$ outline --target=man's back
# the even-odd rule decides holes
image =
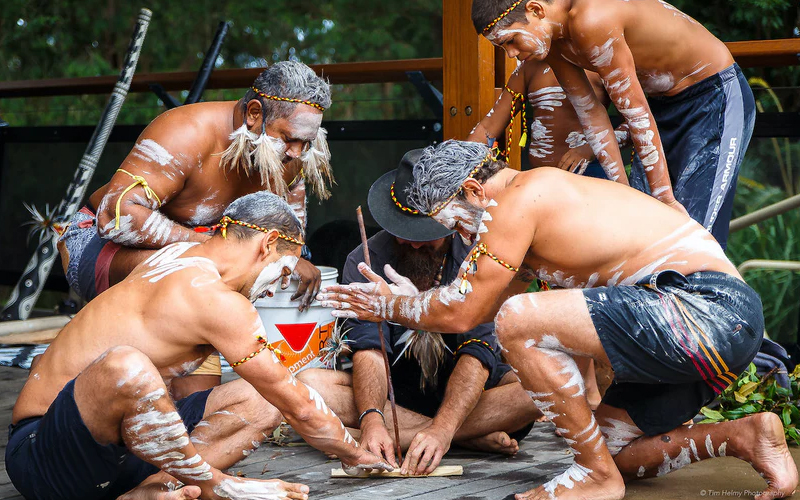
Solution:
[[[232,291],[221,284],[218,272],[211,260],[199,257],[180,257],[197,244],[179,243],[167,247],[136,268],[127,280],[111,288],[92,301],[62,330],[35,366],[14,408],[13,421],[43,414],[67,382],[71,380],[110,348],[123,345],[134,347],[148,356],[166,380],[189,373],[194,370],[213,349],[207,345],[198,345],[204,330],[198,311],[213,309],[213,298]]]
[[[633,283],[658,270],[673,269],[687,275],[702,270],[713,270],[739,276],[709,232],[684,215],[639,192],[618,184],[571,174],[555,169],[546,168],[519,173],[496,198],[497,206],[488,209],[493,219],[485,224],[489,231],[480,237],[499,258],[515,263],[521,260],[517,255],[525,254],[524,262],[541,278],[569,288]]]

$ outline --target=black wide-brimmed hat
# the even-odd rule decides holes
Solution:
[[[394,236],[409,241],[429,241],[439,239],[451,235],[454,231],[443,226],[427,215],[420,213],[408,204],[406,189],[411,185],[413,178],[413,167],[423,153],[423,149],[415,149],[406,153],[399,164],[398,168],[387,173],[374,182],[369,191],[368,198],[368,204],[370,212],[375,220],[381,227]]]

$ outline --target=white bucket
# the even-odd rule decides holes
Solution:
[[[294,374],[306,368],[314,367],[321,368],[326,366],[318,359],[319,350],[324,347],[332,332],[335,321],[329,309],[325,308],[314,302],[303,312],[298,311],[299,300],[291,301],[291,296],[297,291],[297,282],[293,280],[287,290],[277,290],[274,297],[256,300],[255,306],[265,327],[268,341],[274,348],[279,349],[284,358],[283,363]],[[338,271],[332,267],[319,266],[323,288],[337,283]]]

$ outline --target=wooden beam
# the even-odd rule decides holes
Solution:
[[[406,71],[422,71],[429,81],[442,81],[442,58],[429,58],[423,59],[346,63],[311,65],[317,74],[328,78],[331,84],[351,84],[401,82],[407,82]],[[112,92],[117,76],[109,76],[12,81],[0,82],[0,98],[55,96],[64,95],[105,94]],[[140,74],[135,75],[131,85],[131,92],[149,92],[149,84],[156,83],[161,84],[166,91],[189,90],[196,76],[195,71]],[[265,68],[219,70],[213,72],[208,82],[207,89],[235,89],[248,87]]]
[[[505,135],[505,141],[510,146],[508,150],[509,152],[508,165],[515,170],[521,170],[522,166],[521,151],[519,144],[523,130],[522,114],[521,110],[514,119],[513,133],[509,135],[507,127]],[[502,66],[502,81],[498,85],[498,97],[504,88],[505,84],[517,67],[517,60],[506,57],[503,49],[497,47],[496,58],[502,58],[502,62],[498,61]],[[522,103],[523,107],[527,105],[527,90],[522,93],[525,97],[526,101]],[[524,126],[530,127],[530,119]],[[497,64],[498,68],[501,65]]]
[[[738,64],[742,67],[777,67],[794,66],[800,64],[800,38],[793,39],[764,40],[732,42],[725,43]]]
[[[444,122],[443,134],[445,139],[455,138],[465,140],[475,125],[492,107],[494,100],[494,48],[490,42],[483,37],[476,36],[471,20],[471,2],[467,0],[443,0],[443,76]]]
[[[328,64],[311,66],[315,71],[328,77],[333,84],[348,84],[402,82],[407,81],[405,71],[421,70],[429,81],[443,81],[444,58],[402,60]],[[108,76],[7,81],[0,83],[0,98],[32,97],[95,94],[107,94],[111,92],[118,77]],[[768,40],[730,42],[726,44],[741,67],[786,67],[800,64],[800,39]],[[485,68],[492,74],[488,42],[474,33],[468,12],[461,12],[458,21],[444,17],[445,36],[444,49],[447,58],[459,57]],[[140,74],[134,77],[130,92],[149,92],[149,83],[160,83],[167,91],[188,90],[197,75],[194,71]],[[212,74],[207,89],[236,89],[248,87],[263,68],[217,70]],[[467,5],[458,5],[460,0],[444,0],[444,5],[449,11],[467,11]],[[451,61],[453,68],[461,67],[455,61]]]

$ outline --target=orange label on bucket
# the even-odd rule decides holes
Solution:
[[[289,346],[293,351],[298,353],[303,351],[307,345],[318,323],[300,323],[298,324],[275,324],[275,326],[283,336]]]
[[[324,348],[333,330],[335,322],[331,321],[325,324],[311,323],[273,324],[284,339],[269,342],[275,347],[280,349],[286,359],[283,363],[293,374],[312,363],[317,357],[321,349]]]

